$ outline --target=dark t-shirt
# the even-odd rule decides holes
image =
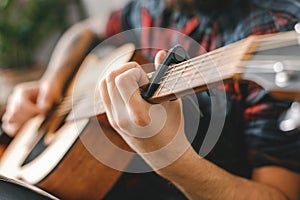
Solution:
[[[278,126],[278,121],[281,114],[289,108],[291,102],[274,98],[264,89],[253,83],[238,82],[234,81],[223,85],[226,92],[226,105],[222,106],[222,102],[215,101],[214,105],[220,105],[212,112],[226,112],[226,118],[221,135],[216,145],[212,145],[212,150],[204,157],[217,165],[234,174],[251,179],[251,173],[254,168],[269,165],[280,166],[296,172],[300,173],[300,130],[287,133],[281,131]],[[165,8],[164,1],[152,0],[140,0],[131,2],[121,10],[113,13],[107,25],[107,37],[131,29],[153,27],[161,27],[170,30],[175,30],[192,38],[200,44],[201,48],[194,48],[189,42],[182,44],[193,56],[201,54],[232,43],[252,35],[258,35],[292,30],[294,26],[300,19],[300,2],[291,0],[236,1],[236,5],[225,11],[207,13],[201,12],[192,15],[179,13]],[[186,199],[183,195],[170,183],[153,172],[140,174],[130,173],[124,173],[105,199]],[[208,129],[211,122],[212,106],[211,95],[217,99],[223,94],[221,89],[211,89],[210,93],[205,91],[197,93],[197,98],[196,102],[202,113],[196,135],[191,142],[195,150],[199,153]],[[167,49],[179,42],[171,37],[163,37],[164,33],[161,29],[158,34],[154,32],[144,32],[139,29],[136,33],[136,37],[141,48],[152,46]],[[148,51],[143,52],[150,58],[154,57],[156,50]],[[192,110],[189,106],[185,106],[186,113]],[[190,120],[186,119],[187,127]]]

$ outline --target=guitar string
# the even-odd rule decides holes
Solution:
[[[297,44],[297,41],[294,39],[288,39],[292,41],[288,42],[286,42],[287,39],[283,40],[285,41],[281,41],[276,43],[278,45],[273,44],[267,45],[261,44],[256,50],[255,48],[255,52],[257,52],[269,50],[282,47],[289,46]],[[205,59],[209,60],[216,59],[212,56],[219,57],[217,56],[221,53],[224,53],[224,51],[229,51],[228,54],[230,54],[230,50],[232,49],[236,49],[235,46],[228,46],[228,48],[220,49],[222,48],[217,49],[220,51],[215,51],[209,52],[200,56],[195,57],[191,59],[189,59],[189,61],[200,60],[205,60]],[[177,64],[169,66],[169,68],[176,68],[180,70],[180,66],[185,64],[188,61],[184,61],[184,62]],[[238,48],[245,47],[246,43],[243,43],[241,47]],[[226,45],[225,47],[227,47]]]
[[[210,85],[225,79],[232,78],[233,76],[241,73],[245,75],[246,74],[255,74],[270,73],[275,73],[272,69],[271,70],[272,66],[268,65],[262,70],[258,68],[245,71],[244,67],[238,70],[235,70],[234,73],[231,71],[222,70],[216,71],[212,70],[197,76],[196,77],[195,73],[196,70],[191,70],[178,80],[179,79],[174,79],[166,83],[163,88],[160,88],[160,92],[155,96],[156,98],[161,97],[167,95],[171,93],[175,93],[175,94],[183,91],[184,88],[186,90],[199,87],[204,85]],[[292,65],[293,68],[296,68],[296,65]],[[174,90],[174,84],[176,84],[176,88]],[[299,68],[297,71],[300,72]],[[286,66],[289,67],[289,65]]]
[[[212,65],[217,67],[220,68],[223,66],[219,67],[217,66],[224,65],[225,65],[231,62],[232,62],[233,59],[237,59],[237,56],[241,56],[241,52],[238,52],[238,50],[234,50],[234,52],[231,52],[230,57],[229,56],[225,57],[224,59],[224,56],[226,56],[226,53],[218,55],[216,58],[212,57],[208,58],[200,59],[189,60],[189,61],[183,64],[182,64],[175,67],[173,68],[177,69],[173,71],[173,73],[180,72],[184,69],[185,69],[189,70],[194,68],[201,69],[201,72],[205,72],[206,70],[210,70],[212,69]],[[221,62],[223,64],[218,64]]]
[[[229,78],[235,74],[244,73],[242,74],[259,73],[275,73],[273,66],[277,62],[273,60],[269,60],[269,62],[258,60],[254,62],[248,63],[248,61],[243,61],[238,63],[237,67],[233,68],[232,67],[226,68],[226,65],[222,65],[217,67],[217,69],[213,67],[209,68],[205,68],[205,70],[201,69],[199,73],[199,68],[188,68],[187,71],[185,67],[185,72],[184,74],[177,72],[173,72],[172,76],[166,80],[164,80],[164,84],[161,84],[160,91],[164,87],[168,87],[169,89],[168,91],[172,91],[173,86],[172,86],[170,90],[169,84],[170,85],[174,85],[174,82],[179,82],[177,77],[175,75],[179,76],[181,79],[185,80],[183,84],[187,84],[186,80],[191,80],[187,82],[190,84],[196,78],[201,79],[205,78],[208,83],[214,80],[218,77],[218,79],[223,78]],[[284,70],[300,71],[299,66],[300,59],[288,62],[284,61]],[[159,92],[155,95],[159,96]],[[196,83],[199,84],[199,82]]]
[[[175,91],[173,89],[177,83],[179,78],[177,77],[174,78],[173,74],[176,74],[181,78],[183,79],[190,75],[189,73],[185,73],[188,75],[186,77],[182,76],[182,72],[180,72],[184,68],[185,71],[188,67],[188,71],[189,70],[195,71],[194,70],[193,68],[197,68],[197,69],[195,73],[205,73],[205,70],[209,72],[213,71],[212,70],[211,64],[206,62],[207,64],[202,66],[203,62],[203,58],[200,65],[197,65],[200,63],[194,62],[194,63],[189,60],[189,62],[182,63],[178,65],[172,66],[173,67],[177,68],[177,70],[172,70],[172,77],[170,81],[169,78],[171,76],[167,76],[167,79],[163,79],[157,92],[156,91],[156,96],[160,96],[159,95],[162,89],[166,87],[167,83],[167,81],[171,82],[172,87],[170,88],[169,88],[168,92],[173,91]],[[292,41],[288,42],[277,42],[277,45],[271,44],[270,47],[262,46],[265,48],[259,48],[264,50],[272,48],[275,46],[277,47],[275,48],[287,46],[291,44],[295,44],[294,39],[288,39]],[[225,64],[224,66],[224,61],[222,60],[223,61],[219,68],[219,70],[223,67],[227,65]],[[213,81],[215,77],[211,77],[211,74],[213,74],[213,73],[209,73],[204,76],[210,76]],[[226,77],[232,75],[230,76],[234,75],[234,73],[230,74],[226,74]],[[197,58],[195,59],[191,59],[197,61],[202,60]],[[241,73],[241,66],[239,66],[239,73]],[[173,83],[173,81],[175,78],[177,82]],[[226,57],[228,58],[227,60],[231,58],[232,56],[230,57]],[[195,75],[192,73],[193,74],[192,77],[193,79]],[[215,62],[220,62],[220,58],[219,60]],[[179,73],[176,73],[176,71],[179,71]],[[288,40],[287,39],[283,39],[286,41]],[[188,64],[193,63],[193,65]],[[200,68],[201,66],[201,70],[200,72]],[[191,82],[190,80],[189,83]]]
[[[180,63],[176,65],[172,65],[170,66],[168,71],[169,71],[176,74],[176,71],[181,71],[183,67],[185,69],[187,64],[193,62],[191,61],[195,61],[200,60],[201,64],[199,66],[203,72],[206,67],[212,68],[211,67],[211,60],[218,60],[214,62],[220,62],[220,58],[219,54],[224,54],[225,51],[230,51],[232,48],[234,52],[240,50],[234,46],[236,45],[232,45],[231,47],[225,48],[217,52],[212,52],[210,57],[209,53],[202,55],[204,56],[199,56],[195,58],[191,59],[187,62],[187,61]],[[285,42],[278,42],[277,40],[277,44],[276,48],[281,47],[287,46],[291,44],[294,44],[294,39],[288,39],[291,40],[288,44],[286,41],[288,40],[284,37]],[[276,45],[273,44],[268,45],[262,44],[260,44],[260,50],[264,50],[271,49]],[[161,87],[163,87],[166,80],[166,77],[162,77]],[[242,45],[243,49],[247,44],[246,41],[243,41]],[[228,56],[226,60],[232,59],[232,51],[229,58]],[[166,75],[167,77],[171,77],[170,76],[167,71]],[[159,87],[157,94],[159,93],[160,88]],[[208,63],[204,66],[203,63]],[[186,68],[190,68],[190,66],[189,66]],[[263,41],[262,39],[259,40]],[[224,63],[224,59],[223,62],[221,63]],[[254,51],[257,52],[257,50]],[[176,70],[173,69],[176,68]],[[249,46],[248,49],[250,48]],[[196,66],[191,66],[194,67]]]
[[[289,70],[300,71],[299,67],[296,67],[300,60],[297,56],[289,56],[288,59],[284,58],[285,57],[269,56],[265,56],[267,57],[260,56],[260,57],[246,61],[240,61],[238,62],[238,66],[230,67],[233,69],[239,69],[239,73],[242,68],[254,68],[260,69],[265,68],[265,70],[267,65],[269,70],[273,70],[273,65],[277,62],[284,62],[285,68],[285,70]],[[205,66],[202,66],[203,62],[194,62],[190,64],[190,62],[185,65],[181,66],[179,70],[175,71],[173,69],[171,78],[167,79],[170,80],[178,78],[179,77],[174,77],[174,75],[181,76],[183,70],[184,72],[194,69],[190,66],[201,68],[201,73],[203,73],[208,70],[213,70],[212,66],[216,66],[219,70],[226,67],[231,61],[232,63],[232,58],[230,57],[223,57],[215,61],[211,61],[208,63],[209,67]],[[191,68],[187,68],[188,65]],[[228,69],[227,67],[226,70]]]
[[[197,57],[193,59],[191,59],[190,58],[189,63],[190,61],[199,60],[203,62],[206,62],[208,60],[214,60],[217,58],[211,57],[213,56],[209,57],[207,56],[203,58],[201,57]],[[282,43],[275,47],[277,48],[280,47],[288,46],[292,44],[296,44],[294,39],[292,39],[291,43],[281,42],[279,43]],[[182,70],[180,66],[184,66],[187,62],[186,60],[185,62],[170,66],[170,68],[178,68],[176,69],[180,71]],[[272,49],[274,46],[275,45],[271,45],[270,47],[262,45],[263,48],[259,48],[264,50],[268,49]],[[219,54],[220,53],[224,53],[224,50],[231,50],[229,49],[224,49],[223,51],[217,53]],[[231,57],[228,57],[228,59],[231,59],[232,55],[231,53]],[[206,66],[201,66],[202,68],[204,67],[208,67]],[[208,54],[210,53],[206,54],[204,55],[210,55]],[[214,56],[218,57],[218,55],[216,55]],[[258,50],[254,51],[257,52],[257,51]],[[208,66],[211,67],[211,66],[212,65]],[[287,40],[286,38],[285,40]]]
[[[179,79],[189,80],[189,83],[191,83],[193,77],[193,79],[205,77],[208,79],[209,78],[215,78],[211,75],[214,74],[220,74],[220,73],[219,69],[223,69],[225,64],[223,62],[223,66],[219,66],[219,62],[226,60],[226,64],[228,59],[224,60],[222,56],[220,56],[218,60],[212,61],[208,61],[204,62],[200,60],[191,61],[187,63],[184,65],[180,66],[180,69],[172,70],[172,76],[165,78],[160,85],[160,87],[156,93],[156,95],[159,95],[160,91],[161,90],[166,87],[172,92],[176,85],[179,81]],[[233,53],[234,57],[240,57],[239,53],[235,52]],[[232,62],[232,59],[230,59],[230,62]],[[174,80],[178,80],[175,82],[174,84]],[[173,86],[167,86],[171,84]],[[191,79],[191,75],[192,73],[192,77]],[[216,67],[211,67],[214,66]]]
[[[192,68],[196,68],[197,71],[195,72],[196,74],[200,73],[200,74],[204,72],[205,68],[209,66],[208,70],[209,68],[210,70],[212,65],[211,61],[215,58],[218,58],[218,61],[223,57],[218,54],[224,55],[224,51],[228,51],[232,53],[230,55],[236,54],[231,52],[237,52],[238,50],[240,48],[245,48],[247,45],[246,40],[243,41],[240,41],[241,44],[239,48],[234,48],[239,44],[235,43],[216,50],[216,52],[210,52],[200,56],[190,59],[187,61],[174,65],[170,66],[168,71],[170,71],[173,73],[171,78],[173,79],[174,78],[179,79],[179,77],[174,77],[174,74],[179,75],[178,74],[177,72],[182,73],[180,72],[184,69],[182,68],[189,70],[195,70]],[[163,88],[164,88],[167,83],[169,77],[169,75],[167,71],[166,76],[162,77],[159,88],[158,89],[156,93],[157,96]],[[192,66],[194,65],[200,62],[201,70],[194,66]],[[173,83],[173,87],[177,86]],[[192,65],[191,64],[192,62],[194,64]]]
[[[243,55],[249,48],[249,40],[245,40],[240,42],[239,48],[235,48],[236,44],[230,46],[226,46],[222,49],[216,53],[212,52],[210,57],[209,53],[189,60],[183,63],[177,65],[171,66],[173,70],[172,71],[172,75],[170,80],[169,77],[171,76],[163,77],[162,81],[155,95],[158,96],[166,85],[171,82],[172,86],[168,90],[172,92],[181,77],[182,80],[192,74],[194,79],[194,74],[203,74],[207,73],[204,77],[210,76],[208,77],[215,78],[211,76],[212,70],[216,69],[211,65],[218,67],[219,63],[222,63],[222,68],[227,62],[232,63],[232,60],[239,60]],[[224,55],[226,55],[226,51],[230,52],[230,56],[224,59]],[[188,71],[192,71],[192,73],[186,73],[183,76],[182,70]],[[174,84],[173,81],[175,79],[177,80]],[[176,73],[177,77],[173,75]],[[191,84],[191,78],[189,82]],[[176,68],[176,70],[173,69]]]
[[[260,45],[259,47],[255,49],[255,52],[263,51],[281,47],[288,46],[295,44],[297,44],[297,39],[296,37],[288,38],[284,35],[279,35],[282,37],[277,36],[274,38],[275,36],[268,37],[264,38],[257,38],[251,42],[254,43],[259,43]],[[212,51],[196,57],[189,59],[190,60],[199,59],[203,59],[202,56],[206,57],[213,56],[216,54],[222,53],[225,50],[236,49],[236,45],[237,46],[241,47],[241,43],[243,45],[247,44],[248,39],[244,39],[235,43],[230,44]],[[177,66],[179,64],[170,66],[171,67]],[[287,41],[290,41],[290,43],[287,43]],[[278,46],[275,46],[275,44],[278,44]],[[269,41],[271,42],[269,45]]]

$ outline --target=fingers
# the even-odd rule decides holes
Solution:
[[[161,50],[156,54],[155,59],[154,61],[156,70],[158,68],[160,63],[161,63],[165,56],[166,56],[167,52],[163,50]]]
[[[139,87],[149,82],[148,77],[141,67],[135,63],[128,63],[121,68],[112,72],[102,81],[100,89],[101,95],[108,119],[113,128],[118,131],[121,135],[125,134],[128,136],[139,138],[146,138],[151,137],[159,132],[162,128],[165,121],[166,114],[163,110],[162,106],[158,105],[155,106],[145,101],[141,96]],[[156,117],[159,113],[160,118]]]
[[[118,90],[117,91],[116,82],[115,78],[127,70],[137,67],[137,64],[133,62],[132,63],[128,63],[123,66],[122,68],[115,70],[108,74],[107,78],[106,76],[106,81],[108,92],[112,105],[122,107],[120,106],[124,106],[124,102],[121,97]]]
[[[3,123],[2,126],[2,128],[7,135],[11,137],[14,137],[20,128],[20,127],[18,123]]]
[[[44,90],[41,90],[37,100],[36,106],[40,109],[40,112],[45,114],[46,113],[49,111],[54,103],[53,99],[50,97],[49,96]]]
[[[36,81],[30,82],[22,83],[16,86],[14,90],[8,99],[7,103],[7,107],[2,119],[3,123],[3,128],[6,133],[12,136],[15,135],[25,122],[38,114],[44,114],[49,111],[53,103],[53,98],[55,97],[49,88],[51,88],[49,85],[47,90],[40,81]]]
[[[36,104],[42,114],[45,114],[50,110],[54,103],[58,102],[61,96],[61,90],[62,92],[61,86],[60,86],[56,84],[52,84],[48,81],[40,81],[39,84],[39,93],[37,97]]]
[[[134,69],[141,69],[139,65],[135,62],[131,62],[124,65],[120,68],[111,72],[107,75],[105,79],[103,79],[100,85],[100,94],[102,98],[107,115],[109,120],[114,128],[115,121],[122,121],[122,118],[125,118],[126,114],[124,110],[124,108],[126,103],[120,94],[120,92],[117,86],[116,87],[117,82],[116,79],[122,74],[129,70]],[[146,80],[142,80],[141,84],[142,83],[147,82],[148,78],[146,76]],[[133,83],[131,84],[135,85],[137,84]]]
[[[141,97],[139,87],[145,85],[149,82],[148,78],[146,74],[138,64],[134,62],[131,62],[124,65],[120,68],[111,72],[102,82],[100,86],[100,94],[102,97],[108,118],[114,128],[118,128],[117,126],[118,122],[122,122],[124,118],[129,117],[126,115],[130,115],[137,124],[142,126],[147,125],[151,121],[148,110],[150,109],[150,104]],[[157,66],[161,61],[162,61],[166,54],[166,51],[159,51],[155,58],[155,62]]]
[[[38,94],[38,86],[37,82],[30,82],[26,83],[23,83],[16,86],[13,92],[8,99],[7,104],[6,112],[4,114],[2,119],[3,123],[3,127],[4,131],[5,131],[12,136],[17,132],[27,119],[28,119],[40,112],[40,110],[36,105],[36,98]]]
[[[139,87],[148,83],[148,79],[147,76],[144,71],[140,68],[134,68],[126,71],[118,76],[116,80],[116,85],[124,103],[129,109],[130,113],[133,117],[133,121],[134,121],[138,124],[136,125],[144,126],[149,124],[151,120],[148,112],[145,112],[145,110],[149,110],[150,106],[151,105],[147,102],[141,97]]]
[[[106,112],[107,117],[111,125],[111,126],[115,128],[114,122],[112,120],[113,118],[111,114],[112,114],[111,108],[112,104],[109,96],[107,85],[107,83],[106,79],[103,79],[100,84],[99,88],[100,90],[100,94],[103,104],[104,107]]]

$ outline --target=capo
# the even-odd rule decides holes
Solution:
[[[144,99],[150,102],[150,100],[149,100],[153,95],[159,86],[160,81],[167,71],[168,67],[171,65],[180,63],[189,59],[190,58],[188,54],[185,50],[181,45],[177,44],[173,48],[169,50],[167,54],[159,65],[158,69],[155,72],[151,78],[149,83],[146,87],[146,88],[142,90],[141,94]]]

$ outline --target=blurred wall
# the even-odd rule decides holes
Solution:
[[[83,8],[84,11],[87,16],[85,17],[103,17],[103,19],[106,19],[113,10],[120,8],[126,4],[129,0],[81,0]],[[44,42],[41,46],[36,55],[35,55],[37,62],[42,64],[46,66],[49,61],[51,53],[52,53],[53,49],[54,48],[62,33],[55,33],[45,41]],[[71,5],[70,14],[70,20],[72,23],[76,23],[79,19],[78,13],[77,15],[78,10]]]
[[[89,16],[104,15],[104,16],[109,14],[112,10],[122,7],[123,5],[129,1],[130,0],[82,0],[84,6],[86,11]]]

